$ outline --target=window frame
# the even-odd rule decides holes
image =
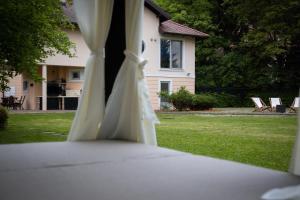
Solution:
[[[159,60],[160,70],[173,70],[180,71],[184,69],[184,40],[181,38],[162,37],[161,37],[160,39],[159,48],[160,46],[159,53]],[[177,68],[174,68],[172,65],[172,41],[177,41],[181,43],[181,67]],[[161,42],[162,44],[162,40],[170,40],[170,44],[169,61],[169,67],[167,68],[162,67],[162,62],[161,64],[162,58],[161,51],[162,47]]]
[[[84,81],[84,70],[85,68],[80,69],[76,69],[72,68],[74,69],[69,69],[68,75],[69,79],[68,82],[80,82]],[[73,79],[73,73],[75,72],[79,73],[79,79]]]
[[[158,81],[158,90],[159,94],[161,91],[161,84],[162,82],[166,82],[170,83],[168,85],[169,94],[172,94],[173,82],[173,80],[171,79],[161,79],[159,80]],[[161,99],[161,98],[158,94],[158,100],[159,108],[161,108],[161,102],[162,104]]]

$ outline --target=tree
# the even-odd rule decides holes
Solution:
[[[237,18],[239,22],[243,21],[249,28],[247,32],[242,37],[239,45],[240,49],[249,52],[249,57],[255,58],[257,62],[255,68],[268,68],[269,74],[269,84],[273,85],[276,84],[283,85],[288,88],[293,87],[299,87],[300,77],[299,63],[300,49],[300,13],[299,15],[300,3],[298,0],[272,0],[267,1],[249,0],[244,1],[238,0],[226,0],[225,4],[235,2],[229,11],[231,15]]]
[[[13,78],[15,73],[11,70],[8,70],[9,66],[6,65],[6,63],[2,63],[0,66],[1,66],[0,71],[0,92],[2,93],[2,97],[4,97],[5,93],[9,88],[8,84],[9,82],[9,78]]]
[[[24,73],[35,80],[41,80],[41,78],[37,72],[38,63],[42,63],[47,56],[57,53],[72,56],[71,50],[74,46],[69,40],[63,29],[72,28],[72,25],[64,15],[62,9],[61,4],[59,0],[28,0],[24,1],[14,0],[0,2],[0,65],[1,72],[0,79],[2,92],[6,89],[8,77],[12,77],[20,73]]]
[[[265,87],[271,87],[298,88],[300,81],[300,72],[299,68],[300,58],[300,15],[298,11],[300,10],[300,2],[297,0],[269,0],[265,1],[255,0],[156,0],[157,3],[169,12],[174,20],[200,30],[208,33],[210,37],[204,40],[198,40],[196,44],[196,88],[209,87],[225,88],[230,87],[242,88],[244,90],[248,90],[259,89]]]

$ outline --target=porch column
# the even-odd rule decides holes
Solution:
[[[42,68],[42,79],[43,77],[42,86],[42,110],[47,110],[47,65],[43,65]]]

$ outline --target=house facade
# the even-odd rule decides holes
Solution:
[[[145,78],[148,85],[152,105],[154,110],[159,110],[163,104],[158,94],[161,91],[174,92],[184,85],[190,92],[194,93],[195,89],[195,38],[206,38],[208,35],[204,33],[174,22],[158,7],[150,1],[146,0],[144,14],[144,39],[145,49],[143,53],[143,57],[148,60],[145,70]],[[85,64],[90,52],[83,39],[79,30],[66,30],[70,39],[76,46],[75,57],[70,58],[67,56],[57,54],[57,55],[47,58],[44,63],[40,63],[39,72],[44,80],[40,83],[36,83],[24,75],[19,75],[12,79],[9,84],[11,89],[6,94],[6,96],[17,96],[15,97],[25,96],[24,109],[37,110],[47,110],[58,109],[73,110],[77,108],[78,101],[83,85]],[[76,23],[72,9],[66,7],[63,9],[72,22]]]

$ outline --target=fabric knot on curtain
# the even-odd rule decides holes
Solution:
[[[105,73],[104,69],[105,65],[104,53],[104,49],[110,26],[114,0],[90,0],[86,1],[80,0],[74,0],[74,8],[79,27],[83,36],[84,40],[91,52],[86,64],[85,71],[85,75],[82,93],[78,104],[78,108],[71,127],[70,133],[68,137],[68,141],[95,140],[103,119],[105,108]]]
[[[135,54],[131,51],[129,50],[125,50],[124,53],[126,57],[126,59],[128,59],[132,62],[136,63],[138,66],[138,78],[139,80],[144,79],[144,68],[148,61],[147,60],[142,58]]]
[[[143,19],[144,9],[144,0],[125,0],[125,6],[126,44],[125,59],[116,77],[112,91],[105,106],[105,72],[104,67],[110,67],[105,65],[105,53],[104,49],[110,26],[114,1],[112,0],[91,0],[87,1],[79,0],[74,0],[74,4],[80,29],[88,46],[91,51],[91,55],[87,62],[86,67],[84,87],[82,96],[80,100],[78,110],[75,116],[68,139],[70,141],[86,140],[105,139],[120,139],[133,141],[147,144],[156,145],[157,143],[156,139],[155,124],[158,120],[152,108],[144,75],[144,66],[148,62],[141,57]]]
[[[101,58],[105,58],[105,48],[100,48],[95,51],[92,50],[90,54],[91,56],[95,56]]]

